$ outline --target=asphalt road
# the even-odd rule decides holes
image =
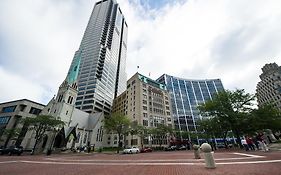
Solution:
[[[251,152],[242,151],[238,152],[230,152],[226,151],[222,152],[215,152],[214,155],[217,167],[214,169],[205,169],[204,156],[201,152],[201,159],[194,159],[193,151],[174,151],[172,152],[161,152],[145,153],[129,155],[98,153],[84,154],[86,153],[66,154],[60,154],[48,156],[42,155],[38,155],[32,156],[28,155],[18,156],[0,156],[0,175],[83,175],[158,175],[213,175],[281,175],[281,151],[277,151],[263,152],[259,151]]]

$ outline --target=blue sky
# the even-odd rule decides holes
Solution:
[[[234,0],[215,0],[211,1],[201,0],[147,0],[143,1],[137,0],[118,0],[129,27],[127,61],[127,67],[128,79],[137,71],[152,78],[157,78],[164,73],[180,77],[192,79],[221,78],[226,89],[242,88],[251,93],[255,93],[255,88],[261,73],[261,69],[264,64],[274,62],[281,65],[281,10],[281,1],[277,0]],[[65,78],[72,59],[75,52],[78,48],[92,10],[95,0],[24,0],[1,0],[0,5],[0,76],[1,83],[0,90],[0,102],[25,98],[46,104],[56,93],[60,84]]]

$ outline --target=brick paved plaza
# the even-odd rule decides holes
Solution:
[[[51,175],[49,174],[56,175],[87,175],[91,174],[98,175],[165,175],[171,174],[176,175],[192,174],[199,175],[244,175],[281,175],[281,151],[261,152],[262,151],[251,152],[229,152],[225,151],[215,152],[215,157],[217,165],[217,169],[206,169],[204,166],[204,158],[202,152],[201,154],[203,159],[195,160],[192,151],[176,151],[174,152],[161,152],[145,153],[130,155],[98,153],[87,154],[83,153],[79,154],[64,154],[47,156],[43,155],[38,155],[32,156],[28,155],[18,156],[0,156],[0,174],[3,175]]]

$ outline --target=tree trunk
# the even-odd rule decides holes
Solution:
[[[227,134],[227,130],[224,134],[223,138],[225,147],[227,150],[229,148],[226,140]]]
[[[243,149],[243,146],[241,142],[240,135],[238,130],[235,130],[234,132],[235,136],[237,139],[237,143],[238,143],[240,148]]]
[[[117,152],[118,154],[120,150],[121,140],[120,141],[121,134],[118,134],[118,143]]]
[[[35,150],[38,143],[38,138],[37,140],[36,138],[35,143],[32,150],[31,155],[34,155]]]

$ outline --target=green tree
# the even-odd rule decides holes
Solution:
[[[204,137],[207,139],[213,139],[213,143],[215,146],[214,139],[217,138],[223,138],[226,149],[228,147],[227,144],[226,139],[228,132],[229,131],[231,130],[230,126],[227,122],[223,121],[221,121],[217,118],[216,117],[214,118],[209,118],[198,121],[197,125],[198,124],[199,125],[198,129],[200,133],[204,133],[203,136]],[[201,135],[202,137],[202,134]]]
[[[167,137],[173,133],[173,129],[170,127],[163,124],[158,124],[156,128],[152,128],[151,131],[152,135],[159,141],[159,146],[161,147],[163,143],[163,139],[167,139]]]
[[[107,132],[108,133],[117,134],[118,136],[118,144],[117,153],[119,153],[121,144],[121,135],[125,136],[128,131],[130,124],[130,120],[126,116],[119,113],[113,113],[112,115],[106,116],[103,122],[104,122],[104,127]]]
[[[16,140],[17,138],[20,134],[21,130],[18,128],[13,128],[9,129],[3,129],[3,135],[7,136],[6,137],[6,140],[4,146],[5,147],[6,147],[9,141],[12,140]]]
[[[279,110],[271,104],[266,104],[262,106],[261,105],[258,109],[254,109],[251,113],[251,114],[247,122],[251,124],[249,127],[249,132],[252,132],[258,130],[270,129],[274,132],[280,131],[281,129],[281,115],[280,110]]]
[[[204,104],[199,105],[199,109],[201,113],[205,116],[209,116],[211,118],[215,118],[221,123],[221,127],[224,127],[225,124],[230,127],[231,131],[232,130],[236,137],[240,146],[242,147],[240,137],[243,132],[245,128],[245,122],[248,120],[245,120],[249,115],[253,108],[254,104],[254,99],[255,99],[254,95],[247,93],[246,94],[244,90],[240,90],[238,89],[234,91],[229,91],[229,90],[218,92],[218,93],[214,95],[213,99],[208,101]]]
[[[32,150],[32,154],[34,154],[36,147],[39,142],[44,136],[44,134],[48,131],[52,131],[57,127],[62,127],[64,124],[64,122],[60,120],[55,119],[53,116],[45,115],[38,115],[38,116],[34,118],[28,117],[24,119],[23,118],[23,122],[30,126],[29,129],[35,131],[35,142]]]
[[[149,129],[142,125],[137,125],[137,134],[140,138],[141,144],[141,148],[143,148],[144,143],[144,139],[150,135],[150,129]]]
[[[133,142],[134,135],[137,135],[139,131],[139,129],[140,129],[138,124],[137,121],[133,121],[133,123],[132,121],[130,125],[129,134],[131,135],[131,139]],[[133,143],[130,144],[133,145]]]

